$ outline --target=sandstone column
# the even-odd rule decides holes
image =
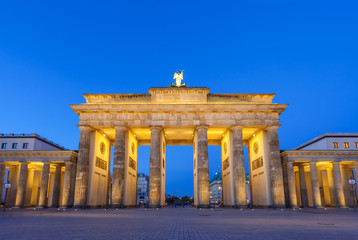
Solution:
[[[337,195],[338,200],[340,207],[345,207],[345,201],[343,187],[341,175],[340,169],[340,165],[339,162],[334,162],[332,163],[333,167],[333,171],[334,183]]]
[[[128,148],[128,144],[126,140],[127,127],[116,127],[114,155],[113,160],[113,173],[112,180],[113,178],[112,187],[112,200],[111,204],[113,208],[114,207],[123,206],[124,202],[124,195],[125,183],[124,185],[125,177],[125,164],[126,148]]]
[[[291,162],[287,162],[287,174],[288,186],[289,194],[290,204],[292,208],[296,208],[297,206],[297,198],[296,189],[294,172],[293,163]]]
[[[335,187],[333,173],[333,169],[331,168],[327,168],[327,177],[329,188],[330,199],[331,203],[330,205],[335,207],[339,205],[338,203],[337,194]]]
[[[305,174],[304,165],[301,164],[299,167],[299,174],[300,186],[301,198],[301,202],[303,207],[308,207],[308,196],[307,192],[306,179]]]
[[[234,181],[235,197],[235,203],[233,203],[237,206],[246,206],[247,204],[246,182],[245,169],[244,151],[243,146],[243,142],[242,127],[234,127],[232,130],[232,143],[233,157],[232,155],[233,171],[234,175],[233,177]]]
[[[61,206],[64,207],[68,207],[69,205],[70,192],[71,186],[71,178],[72,170],[71,172],[72,167],[72,163],[70,162],[66,162],[65,169],[63,184],[62,195],[62,201]]]
[[[43,168],[41,180],[40,194],[39,197],[38,207],[41,208],[47,207],[47,196],[48,184],[50,169],[50,164],[47,162],[45,162],[43,166]]]
[[[59,199],[60,188],[61,172],[61,166],[57,164],[55,172],[54,185],[53,189],[52,202],[51,206],[54,207],[58,207],[60,202]]]
[[[20,207],[24,205],[25,193],[27,183],[28,165],[28,163],[24,162],[22,163],[21,163],[19,180],[18,183],[16,195],[15,207]]]
[[[318,207],[316,208],[322,207],[321,195],[320,194],[319,184],[317,171],[316,162],[310,162],[310,169],[311,183],[312,189],[313,203],[314,207]]]
[[[348,182],[349,178],[348,180],[347,171],[347,167],[343,165],[341,165],[341,168],[342,184],[345,198],[345,202],[346,206],[353,206],[352,197],[351,193],[350,192],[350,188],[351,188]]]
[[[87,203],[88,178],[89,166],[90,142],[90,138],[92,130],[90,127],[80,126],[80,139],[78,153],[78,157],[76,175],[75,193],[74,204],[77,207],[86,207]]]
[[[280,153],[278,133],[278,127],[270,127],[267,129],[268,145],[268,154],[270,170],[271,189],[272,201],[274,207],[284,207],[285,205],[284,188],[282,168]]]
[[[197,150],[196,148],[197,154],[197,171],[198,187],[197,185],[198,191],[198,206],[196,207],[208,207],[209,205],[209,177],[208,148],[207,127],[198,127],[197,130]]]
[[[73,206],[74,202],[75,187],[76,177],[76,162],[75,160],[72,164],[71,171],[71,181],[69,201],[68,205],[71,206]]]
[[[157,127],[153,127],[152,129],[151,127],[151,134],[150,157],[150,165],[149,188],[149,203],[150,207],[160,207],[161,185],[161,174],[160,176],[161,170],[161,141],[161,128]]]
[[[4,163],[0,163],[0,203],[2,199],[2,195],[4,183],[5,169],[5,165]]]

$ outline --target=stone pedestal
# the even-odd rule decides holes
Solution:
[[[292,208],[296,208],[297,206],[297,196],[296,191],[295,178],[293,164],[292,162],[287,162],[287,176],[288,188],[290,203],[290,205]]]
[[[268,154],[270,170],[271,193],[273,206],[276,207],[284,207],[285,205],[284,188],[282,168],[280,153],[278,134],[278,127],[271,127],[267,129],[268,145]]]
[[[161,152],[162,144],[161,146],[162,138],[161,128],[156,127],[152,127],[154,128],[151,128],[151,134],[150,157],[150,163],[149,186],[149,206],[152,207],[161,207],[161,203],[160,205],[161,199],[161,158],[162,160]]]
[[[20,207],[24,206],[25,194],[27,180],[28,168],[28,163],[21,163],[19,179],[18,183],[16,196],[15,207]]]
[[[337,195],[338,202],[340,207],[345,207],[345,201],[343,187],[341,175],[340,166],[339,162],[334,162],[332,163],[333,167],[333,171],[334,183]]]
[[[48,163],[44,163],[43,168],[41,180],[41,185],[40,190],[38,203],[38,207],[41,208],[47,207],[47,196],[48,184],[50,169],[50,164]]]
[[[55,172],[54,185],[53,189],[52,202],[51,207],[59,207],[60,200],[59,198],[60,194],[60,190],[61,172],[61,166],[57,164]]]
[[[308,196],[307,192],[306,179],[305,174],[304,165],[300,165],[299,168],[299,177],[300,183],[301,201],[302,207],[308,207]]]
[[[72,164],[70,163],[66,163],[64,177],[62,193],[62,201],[61,206],[63,207],[67,207],[69,206],[69,202],[71,185],[71,176],[72,170],[71,172],[72,166]]]
[[[209,178],[208,145],[207,131],[207,127],[199,127],[198,126],[196,135],[197,139],[196,138],[197,144],[196,154],[197,158],[196,160],[197,162],[197,192],[198,190],[197,197],[198,195],[197,207],[208,207],[209,205]]]
[[[234,181],[235,201],[235,206],[240,207],[247,206],[246,180],[245,171],[245,162],[244,155],[243,142],[242,127],[234,127],[232,130],[232,155],[233,171],[234,175],[233,177]]]
[[[89,127],[82,127],[81,125],[80,130],[81,130],[80,135],[80,139],[78,153],[77,170],[76,177],[75,192],[74,205],[77,207],[87,207],[87,196],[89,176],[88,177],[89,170],[89,166],[90,144],[90,137],[93,130]]]
[[[114,150],[113,165],[113,173],[112,180],[113,178],[112,187],[112,199],[111,206],[116,207],[123,206],[124,204],[125,179],[125,166],[126,148],[128,148],[128,143],[126,142],[126,138],[127,128],[123,127],[116,127],[115,130],[116,130]]]
[[[318,208],[322,207],[321,195],[320,194],[319,184],[317,170],[316,163],[314,162],[310,162],[310,169],[311,183],[312,189],[313,205]]]

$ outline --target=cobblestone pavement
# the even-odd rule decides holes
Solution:
[[[358,212],[348,209],[304,209],[300,210],[284,209],[257,209],[253,210],[247,209],[206,209],[201,210],[193,208],[177,209],[118,209],[110,209],[80,210],[70,209],[65,211],[54,209],[36,210],[24,209],[0,212],[0,222],[1,229],[0,239],[139,239],[202,239],[206,240],[217,239],[340,239],[358,239]]]

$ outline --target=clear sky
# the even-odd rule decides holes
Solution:
[[[209,87],[213,93],[276,93],[275,102],[290,104],[281,116],[280,143],[282,149],[290,149],[325,132],[358,132],[357,88],[358,84],[358,1],[348,1],[254,1],[94,1],[14,1],[0,2],[0,133],[37,133],[68,148],[77,150],[79,140],[78,117],[68,105],[85,102],[82,93],[147,93],[147,88],[169,86],[174,70],[185,69],[184,80],[191,87]],[[167,147],[167,176],[166,189],[167,193],[192,194],[192,146],[172,147]],[[149,173],[149,147],[143,145],[139,150],[139,171]],[[219,147],[210,147],[210,172],[211,176],[218,170],[220,151]]]

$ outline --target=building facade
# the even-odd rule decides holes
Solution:
[[[77,152],[67,150],[60,146],[36,134],[21,134],[17,135],[13,134],[6,135],[0,133],[0,179],[1,183],[0,190],[0,198],[7,206],[16,207],[57,207],[61,206],[66,207],[73,205]],[[7,183],[11,184],[11,188],[6,190],[3,183]]]
[[[326,133],[315,138],[289,151],[283,151],[281,155],[283,163],[286,203],[287,206],[295,207],[299,206],[304,207],[352,207],[356,201],[356,184],[352,185],[349,184],[349,179],[357,179],[358,163],[358,133]]]
[[[97,199],[104,199],[107,194],[106,189],[102,192],[96,190],[100,184],[104,190],[109,175],[110,149],[114,145],[113,177],[112,182],[112,206],[135,206],[137,199],[137,148],[141,145],[150,145],[149,206],[160,207],[165,205],[165,165],[166,158],[165,149],[167,145],[193,145],[194,206],[204,207],[209,205],[208,145],[217,145],[221,147],[223,190],[229,196],[223,200],[225,206],[242,206],[247,204],[247,199],[243,145],[249,146],[250,183],[253,190],[252,199],[255,206],[285,206],[285,201],[282,170],[278,137],[279,116],[288,105],[271,102],[275,94],[212,94],[208,88],[200,87],[170,87],[168,88],[150,88],[148,94],[85,94],[86,103],[70,106],[79,115],[80,141],[79,147],[75,196],[74,202],[75,206],[93,206],[97,204]]]
[[[221,173],[219,172],[211,179],[209,183],[210,199],[210,203],[215,203],[213,204],[221,203],[223,198],[222,195],[222,182]]]
[[[148,203],[149,191],[149,176],[143,173],[138,173],[137,190],[137,204],[146,204]]]

